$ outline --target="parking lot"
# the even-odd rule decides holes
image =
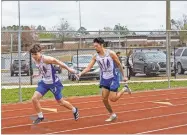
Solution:
[[[147,62],[147,64],[149,68],[148,72],[153,72],[149,69],[156,69],[158,65],[159,64],[152,64],[155,63],[160,62],[164,63],[166,62],[166,58],[164,55],[161,59],[159,56],[160,60],[161,61],[156,61],[159,59],[157,58],[156,57],[154,61],[152,61],[153,59],[152,55],[145,59],[149,59],[149,61],[141,61],[138,58],[137,61],[134,57],[134,69],[136,69],[136,76],[131,77],[130,80],[134,81],[149,80],[156,80],[167,79],[167,77],[166,73],[161,74],[159,75],[149,76],[147,75],[143,72],[141,71],[144,71],[145,62]],[[47,55],[50,55],[59,59],[62,61],[70,61],[72,56],[75,55],[79,55],[80,58],[80,55],[90,54],[94,54],[95,52],[95,50],[79,50],[78,52],[74,50],[72,51],[60,51],[50,52],[46,52]],[[5,62],[6,71],[1,73],[1,81],[2,85],[18,85],[19,83],[19,76],[15,76],[15,75],[11,77],[10,71],[8,70],[7,69],[11,69],[8,67],[10,62],[9,56],[11,56],[8,54],[6,55],[2,55],[6,58],[7,58]],[[21,84],[24,85],[30,85],[32,80],[32,84],[37,84],[37,83],[40,78],[35,78],[31,79],[31,77],[30,76],[22,75],[21,78]],[[58,77],[65,83],[63,84],[75,83],[75,81],[72,81],[68,79],[68,73],[66,70],[62,70],[62,73],[56,75],[60,76]],[[180,79],[187,78],[187,72],[183,73],[185,74],[176,74],[176,76],[172,76],[171,79]],[[121,50],[122,54],[121,53],[122,59],[122,65],[125,66],[126,60],[126,56],[124,56],[124,52],[127,50]],[[98,82],[98,80],[89,78],[86,78],[78,82]],[[81,61],[79,62],[79,66],[81,66],[83,64],[85,65],[81,68],[85,68],[88,63],[80,63]],[[37,70],[34,70],[34,74],[37,73]],[[136,52],[140,52],[140,50],[136,49]],[[77,66],[75,62],[74,65],[75,68]],[[127,71],[123,71],[125,72],[126,75],[127,73]],[[143,57],[140,58],[143,59]]]
[[[1,73],[1,82],[2,86],[5,85],[18,85],[19,83],[19,76],[12,76],[11,78],[10,73],[11,72],[7,72],[5,73]],[[148,80],[156,80],[167,79],[167,78],[166,74],[162,74],[154,77],[148,77],[144,74],[138,74],[134,77],[130,77],[132,78],[129,80],[133,81]],[[75,81],[72,81],[68,80],[68,72],[66,70],[62,70],[62,73],[61,74],[57,74],[57,76],[65,83],[63,84],[69,83],[67,84],[71,83],[75,83]],[[24,85],[30,85],[31,83],[31,78],[30,76],[22,75],[21,78],[21,84]],[[176,74],[176,78],[179,79],[187,78],[187,72],[184,73],[186,74],[180,75]],[[85,79],[83,80],[79,81],[81,82],[98,82],[98,80],[94,79]],[[33,84],[37,84],[37,83],[40,78],[40,77],[36,78],[33,78]],[[34,70],[34,73],[37,74],[37,70]],[[174,79],[175,77],[173,76],[170,78]],[[77,81],[76,82],[77,84]]]

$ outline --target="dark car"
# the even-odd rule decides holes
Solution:
[[[14,60],[10,68],[11,74],[11,76],[14,76],[15,73],[17,77],[19,73],[19,60]],[[21,74],[26,74],[27,76],[31,75],[28,73],[30,73],[29,69],[30,69],[29,67],[29,63],[25,60],[21,60]]]
[[[133,53],[133,71],[132,75],[135,75],[137,73],[143,73],[147,75],[148,76],[153,76],[157,75],[161,73],[166,73],[166,56],[164,52],[160,51],[151,51],[149,52],[137,52]],[[172,72],[174,72],[173,65],[175,63],[171,62],[171,65],[172,69],[171,67]]]

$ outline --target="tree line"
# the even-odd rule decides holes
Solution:
[[[81,27],[77,30],[71,26],[69,22],[63,18],[61,18],[60,21],[59,25],[55,26],[54,26],[52,30],[57,31],[59,32],[55,33],[53,32],[47,33],[48,32],[37,33],[36,29],[37,30],[47,31],[45,30],[47,30],[45,26],[40,25],[36,27],[37,26],[21,26],[21,30],[35,30],[31,32],[22,32],[21,35],[21,42],[22,48],[24,48],[26,49],[35,42],[39,41],[38,40],[38,39],[47,38],[52,38],[60,40],[61,41],[63,47],[64,41],[71,39],[73,36],[86,35],[91,35],[91,33],[84,27],[83,26]],[[118,23],[112,28],[107,26],[102,29],[99,30],[101,31],[105,31],[107,32],[102,32],[96,33],[94,34],[111,35],[115,34],[122,35],[126,35],[130,34],[132,35],[136,35],[136,32],[130,33],[129,30],[126,25],[120,25],[122,24]],[[180,19],[171,19],[171,29],[174,30],[187,30],[187,15],[182,15],[184,16]],[[14,44],[17,44],[18,42],[18,33],[14,32],[13,33],[9,32],[2,32],[2,44],[10,44],[10,37],[11,33],[13,36],[13,40]],[[180,38],[180,43],[182,44],[187,42],[187,32],[183,32],[177,31],[179,32],[173,32],[172,34],[178,35]],[[20,26],[16,25],[12,25],[14,26],[4,26],[0,29],[2,29],[2,31],[11,30],[18,30]],[[161,33],[154,32],[150,32],[151,35],[159,34]],[[67,33],[63,32],[64,31],[76,31]],[[124,30],[120,32],[116,32],[119,30]],[[115,31],[113,32],[108,32],[110,31]]]

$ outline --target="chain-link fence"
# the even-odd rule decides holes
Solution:
[[[78,33],[75,31],[68,32],[62,31],[21,31],[21,84],[19,84],[19,65],[17,33],[16,31],[2,31],[2,38],[1,71],[1,83],[3,87],[11,87],[13,86],[18,87],[19,85],[24,86],[36,85],[40,78],[32,78],[32,74],[36,74],[38,71],[36,67],[31,60],[31,56],[28,51],[32,44],[39,43],[43,49],[42,53],[56,58],[65,63],[70,67],[74,69],[78,72],[80,72],[87,67],[93,56],[96,52],[93,46],[93,39],[97,37],[102,37],[105,41],[104,47],[112,50],[117,53],[120,52],[120,60],[124,68],[125,75],[128,76],[130,81],[159,80],[168,79],[167,72],[167,55],[168,57],[166,31],[142,31],[124,33],[124,31],[89,31]],[[169,39],[171,75],[170,79],[182,79],[186,78],[187,62],[187,31],[170,31]],[[55,66],[56,72],[59,77],[63,82],[63,84],[84,83],[95,83],[99,82],[100,76],[100,70],[96,62],[90,72],[81,77],[79,81],[77,81],[72,74],[58,66]],[[12,96],[7,94],[6,96]]]

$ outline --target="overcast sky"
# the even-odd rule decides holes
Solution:
[[[132,1],[101,1],[103,2],[97,1],[81,1],[81,7],[82,25],[88,30],[97,30],[102,29],[107,26],[113,28],[115,24],[121,23],[119,24],[126,26],[131,30],[159,30],[165,28],[165,17],[166,11],[165,9],[166,5],[164,1],[138,1],[140,2]],[[41,1],[39,2],[21,1],[21,25],[36,25],[34,26],[42,25],[48,28],[52,28],[60,23],[60,18],[66,19],[70,24],[73,27],[77,30],[79,27],[79,7],[78,2],[74,1]],[[17,3],[19,2],[4,1],[2,4],[2,26],[13,25],[18,25],[18,12]],[[182,18],[183,14],[187,14],[187,1],[171,1],[171,18],[176,19]]]

